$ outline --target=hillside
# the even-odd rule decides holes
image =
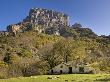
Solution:
[[[80,36],[79,31],[77,31],[73,29],[74,30],[66,31],[61,35],[67,35],[71,37],[65,37],[53,35],[43,34],[38,34],[37,32],[33,31],[28,31],[23,33],[19,33],[15,36],[10,36],[0,37],[0,77],[3,78],[12,77],[25,76],[29,76],[42,74],[46,74],[48,70],[62,62],[74,61],[78,61],[88,63],[90,63],[92,67],[104,72],[105,73],[109,73],[109,65],[110,67],[109,60],[110,52],[109,48],[110,48],[109,38],[97,37],[98,38],[89,37],[90,34],[89,33],[87,37],[87,31],[85,36]],[[82,29],[81,31],[82,27],[80,30],[81,30],[80,33],[84,33]],[[77,35],[74,36],[74,31]],[[67,58],[64,57],[66,56]],[[94,37],[96,37],[95,35]]]
[[[67,62],[71,61],[81,63],[85,63],[83,64],[89,63],[93,68],[97,70],[96,73],[110,73],[110,63],[109,65],[110,57],[110,36],[99,36],[93,32],[90,28],[83,28],[81,24],[75,23],[74,25],[70,26],[68,24],[67,15],[61,13],[48,10],[42,10],[42,9],[39,11],[39,8],[36,12],[36,8],[35,10],[31,11],[29,15],[30,16],[25,19],[28,19],[20,23],[12,25],[9,25],[6,32],[0,32],[0,78],[20,77],[21,76],[30,76],[44,74],[48,74],[48,70],[49,70],[54,67],[63,62]],[[55,23],[55,21],[50,21],[48,25],[46,27],[45,24],[44,24],[36,22],[30,22],[30,20],[37,20],[41,22],[45,21],[47,16],[48,16],[47,21],[45,22],[47,22],[54,19],[53,17],[57,18]],[[36,14],[37,12],[37,17],[32,18],[33,16],[31,15]],[[38,15],[38,11],[40,12],[46,11],[42,14],[39,14]],[[38,19],[39,15],[42,18]],[[44,15],[46,13],[49,15]],[[52,18],[50,18],[50,17],[52,14]],[[61,22],[57,23],[59,20]],[[50,23],[51,24],[53,25],[51,27]]]

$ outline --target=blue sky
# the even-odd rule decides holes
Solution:
[[[81,23],[84,27],[88,27],[90,28],[96,33],[100,35],[110,35],[110,4],[110,0],[0,0],[0,30],[5,30],[7,25],[17,23],[21,21],[28,15],[29,9],[35,7],[40,8],[44,8],[51,9],[63,12],[69,15],[70,17],[70,23],[73,24],[76,22]]]

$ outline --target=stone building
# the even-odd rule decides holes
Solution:
[[[48,73],[51,74],[80,74],[91,73],[95,73],[95,69],[90,66],[89,64],[82,65],[80,64],[76,64],[76,65],[72,62],[70,63],[62,63],[56,66],[50,70],[49,71]]]

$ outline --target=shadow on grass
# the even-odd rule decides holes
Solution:
[[[97,79],[93,81],[100,81],[103,82],[101,81],[106,82],[110,81],[110,78],[106,78],[102,79]]]

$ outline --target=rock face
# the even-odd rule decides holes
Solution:
[[[28,16],[22,21],[27,22],[29,22],[34,23],[38,25],[43,25],[48,27],[52,27],[57,26],[58,27],[62,25],[68,26],[66,25],[68,25],[68,21],[69,17],[65,14],[51,10],[44,9],[38,8],[32,8],[34,9],[30,9],[29,16]]]
[[[64,26],[68,26],[69,25],[68,22],[69,18],[68,15],[67,15],[63,13],[58,12],[51,10],[44,9],[38,8],[32,8],[34,9],[30,9],[29,14],[30,15],[26,17],[23,21],[23,22],[17,24],[11,25],[10,24],[7,28],[8,32],[13,32],[15,34],[18,32],[26,31],[25,30],[34,28],[34,30],[36,30],[40,33],[45,31],[47,27],[48,28],[54,27],[59,28],[60,28]],[[56,34],[56,32],[59,32],[55,30],[55,32],[52,32]],[[42,26],[46,27],[44,28],[40,27]],[[58,36],[58,33],[57,34]]]
[[[12,32],[16,34],[17,31],[20,30],[20,25],[10,25],[7,27],[7,31],[12,33]]]

